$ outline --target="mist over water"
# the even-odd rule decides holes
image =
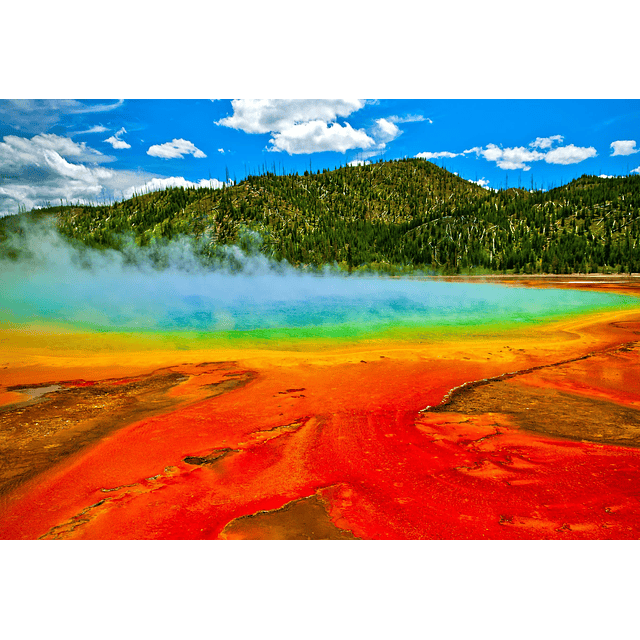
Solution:
[[[23,234],[10,240],[11,245],[20,249],[22,257],[16,261],[5,258],[0,260],[0,320],[3,324],[24,325],[46,322],[62,323],[78,329],[104,331],[169,331],[238,332],[286,329],[320,333],[341,327],[357,334],[388,328],[479,326],[500,323],[526,323],[569,313],[638,303],[632,297],[582,291],[523,289],[484,284],[472,284],[371,276],[349,276],[327,268],[321,274],[305,272],[237,247],[221,247],[218,263],[205,268],[198,259],[192,241],[182,238],[161,246],[140,248],[132,244],[123,251],[89,249],[66,241],[49,224],[26,227]]]

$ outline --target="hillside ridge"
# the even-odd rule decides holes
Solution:
[[[68,238],[96,248],[120,248],[132,239],[138,246],[161,245],[178,236],[187,236],[197,241],[202,259],[213,259],[221,245],[238,244],[248,251],[259,251],[276,260],[312,268],[334,263],[345,269],[396,272],[425,271],[444,274],[493,272],[512,273],[558,273],[610,271],[640,272],[640,175],[605,179],[587,175],[547,191],[522,189],[488,190],[423,159],[403,159],[297,174],[265,173],[219,189],[174,188],[140,195],[108,205],[93,206],[65,205],[0,218],[0,234],[5,236],[20,220],[53,217],[60,232]]]

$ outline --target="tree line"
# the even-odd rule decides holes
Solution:
[[[170,188],[163,191],[136,195],[128,200],[104,206],[62,206],[24,215],[54,216],[59,231],[68,238],[92,247],[121,249],[132,242],[140,246],[161,245],[178,236],[192,237],[204,262],[215,257],[221,246],[245,242],[248,237],[260,237],[260,251],[276,260],[313,269],[334,263],[346,270],[366,270],[386,272],[477,273],[558,273],[610,271],[639,272],[640,205],[640,175],[606,179],[588,175],[548,191],[513,188],[495,191],[483,188],[423,159],[403,159],[299,174],[278,175],[267,171],[221,189],[193,188]],[[10,216],[0,221],[0,236],[10,225]]]

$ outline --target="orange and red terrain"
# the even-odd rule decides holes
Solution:
[[[3,360],[0,364],[0,539],[623,539],[640,537],[640,312],[635,309],[577,316],[538,325],[418,343],[379,340],[295,350],[226,347],[215,350],[94,350],[68,346],[64,339],[13,330],[2,331]],[[573,282],[549,278],[537,281],[513,280],[521,286],[587,287],[638,295],[640,288],[632,278]]]

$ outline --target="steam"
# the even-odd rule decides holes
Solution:
[[[298,330],[313,331],[346,326],[361,334],[376,328],[487,325],[500,321],[531,322],[553,314],[629,303],[627,297],[563,290],[540,290],[507,288],[500,286],[347,275],[329,267],[320,273],[306,272],[260,254],[260,236],[245,230],[236,246],[216,246],[207,239],[179,238],[173,241],[140,247],[131,239],[123,243],[121,251],[92,249],[61,237],[50,222],[23,226],[21,232],[13,235],[0,248],[0,321],[23,326],[42,321],[62,322],[73,327],[102,331],[222,331],[287,330],[293,338]]]

